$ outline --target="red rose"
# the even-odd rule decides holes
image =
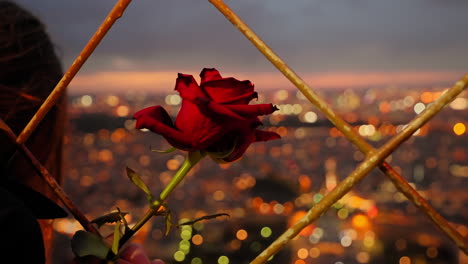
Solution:
[[[257,116],[273,113],[277,108],[271,104],[265,104],[247,105],[253,98],[257,98],[257,94],[254,90],[254,85],[249,81],[240,81],[234,78],[222,78],[217,70],[204,68],[200,74],[201,78],[201,85],[199,86],[192,75],[178,74],[175,90],[179,92],[182,99],[182,104],[174,125],[166,111],[160,106],[153,106],[139,111],[133,116],[137,120],[136,129],[146,128],[163,136],[170,144],[179,149],[190,151],[205,151],[211,154],[216,159],[227,162],[233,161],[241,157],[251,143],[259,141],[266,141],[281,138],[277,133],[255,129],[261,124]]]

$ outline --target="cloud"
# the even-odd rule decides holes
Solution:
[[[328,1],[318,0],[276,0],[262,1],[239,0],[225,2],[290,65],[299,71],[368,71],[373,70],[388,71],[419,70],[432,71],[460,71],[468,69],[468,62],[463,55],[468,54],[468,34],[462,34],[468,26],[465,13],[468,7],[468,1],[446,1],[442,3],[434,1],[380,0],[361,0],[357,1],[339,0]],[[264,58],[207,0],[174,0],[170,1],[141,0],[132,2],[123,16],[115,25],[83,68],[85,72],[122,70],[122,64],[114,63],[117,56],[123,61],[131,61],[135,71],[178,69],[195,69],[203,67],[223,67],[233,72],[244,70],[254,72],[275,71]],[[115,1],[105,0],[56,1],[52,0],[17,0],[44,20],[68,67],[112,7]]]

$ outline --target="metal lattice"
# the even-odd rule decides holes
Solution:
[[[413,120],[399,133],[392,138],[380,148],[375,149],[353,130],[351,126],[335,113],[327,103],[321,98],[271,49],[221,0],[209,0],[271,63],[303,93],[305,97],[323,113],[347,139],[366,155],[365,160],[318,203],[308,211],[304,217],[287,230],[251,262],[252,264],[264,263],[292,239],[304,228],[316,220],[335,203],[346,194],[374,168],[378,167],[409,200],[429,217],[464,253],[468,255],[468,241],[456,230],[400,175],[384,160],[421,127],[433,117],[445,106],[453,100],[468,86],[468,74],[464,76],[424,111]],[[25,154],[73,215],[83,226],[88,231],[98,233],[85,217],[77,210],[73,203],[61,189],[54,179],[24,145],[28,138],[51,108],[57,101],[73,78],[117,19],[121,17],[126,7],[130,4],[131,0],[119,0],[102,24],[49,96],[18,137],[14,134],[4,122],[0,122],[0,128],[8,132],[10,138],[16,142],[20,150]]]

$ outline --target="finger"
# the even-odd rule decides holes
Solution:
[[[124,248],[123,251],[119,254],[121,259],[130,263],[135,264],[151,264],[151,263],[145,252],[144,248],[141,244],[133,243]]]

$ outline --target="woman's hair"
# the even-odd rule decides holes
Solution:
[[[0,118],[8,124],[17,135],[20,133],[61,78],[62,71],[60,62],[55,54],[54,47],[41,22],[31,14],[14,3],[7,1],[0,1]],[[44,164],[50,163],[51,158],[55,160],[53,167],[59,166],[57,171],[55,167],[51,172],[55,175],[59,175],[60,165],[57,158],[51,157],[51,155],[60,154],[62,141],[64,117],[64,100],[60,101],[49,113],[26,143],[35,156]],[[9,161],[6,165],[9,169],[14,171],[19,179],[27,178],[31,175],[21,175],[18,170],[22,168],[17,166],[16,162],[20,162],[20,155],[15,155],[14,159]],[[11,158],[4,155],[10,155],[12,151],[8,153],[1,153],[2,164],[5,164],[5,160]],[[7,152],[4,147],[1,152]]]
[[[53,45],[42,23],[33,15],[16,4],[8,1],[0,0],[0,118],[12,128],[16,135],[20,133],[56,85],[62,76],[61,64],[55,53]],[[61,160],[65,112],[65,95],[61,100],[54,106],[30,137],[25,144],[36,157],[60,183],[61,179]],[[15,145],[0,130],[0,141],[2,145],[0,149],[0,173],[1,177],[11,176],[56,201],[48,185],[35,172],[31,164],[20,154],[15,152]],[[50,225],[41,224],[46,245],[51,241],[52,230]]]

